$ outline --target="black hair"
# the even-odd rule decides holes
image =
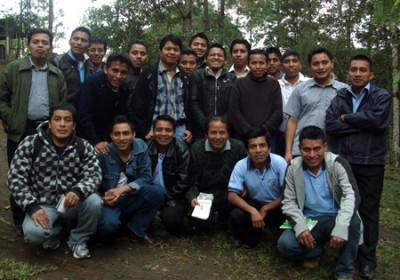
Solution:
[[[230,47],[230,54],[232,54],[233,49],[235,45],[240,44],[246,45],[245,46],[246,48],[248,53],[250,53],[251,47],[250,43],[245,39],[235,39],[231,42]]]
[[[267,48],[265,52],[267,57],[272,53],[277,55],[277,56],[280,60],[282,55],[281,53],[279,49],[280,48],[274,47],[270,47],[268,48]]]
[[[106,66],[109,68],[113,62],[117,61],[121,63],[122,64],[126,64],[128,65],[128,69],[132,66],[131,61],[127,55],[122,53],[113,53],[107,57]]]
[[[160,42],[159,49],[160,50],[162,50],[166,43],[170,41],[171,42],[175,45],[178,45],[181,51],[182,49],[182,41],[178,36],[171,34],[170,34],[163,37]]]
[[[70,37],[72,37],[72,35],[76,32],[82,32],[88,34],[89,40],[90,42],[91,38],[91,33],[89,29],[85,27],[81,26],[76,28],[71,32],[71,36]]]
[[[307,59],[310,66],[311,64],[311,62],[314,55],[323,53],[327,55],[330,60],[332,61],[334,57],[332,53],[332,52],[327,49],[323,47],[316,47],[309,53]]]
[[[77,113],[76,109],[72,104],[65,102],[59,102],[52,104],[50,107],[49,118],[51,119],[55,111],[58,110],[68,111],[71,113],[74,124],[76,121]]]
[[[299,136],[299,142],[301,145],[302,140],[306,139],[317,140],[321,139],[324,142],[326,142],[326,139],[324,131],[319,127],[315,126],[307,126],[302,129]]]
[[[89,47],[92,44],[102,44],[104,47],[104,51],[105,53],[107,49],[107,45],[108,46],[106,41],[102,39],[98,38],[94,38],[90,39]]]
[[[153,130],[154,130],[158,121],[163,121],[170,122],[172,124],[174,132],[176,131],[176,123],[175,119],[168,115],[160,115],[158,116],[154,119],[152,124],[153,128]]]
[[[366,55],[362,54],[358,54],[358,55],[353,56],[351,59],[350,63],[355,60],[367,61],[369,63],[370,67],[370,71],[372,71],[372,68],[373,64],[371,59]]]
[[[193,55],[197,57],[196,53],[191,49],[185,49],[181,52],[181,56],[184,55]]]
[[[228,132],[229,135],[229,124],[226,118],[221,116],[212,116],[208,118],[206,124],[206,133],[208,132],[210,125],[211,122],[217,122],[219,121],[225,124],[226,128]]]
[[[250,51],[248,55],[248,62],[250,62],[250,59],[251,55],[258,55],[260,54],[265,56],[265,60],[267,61],[267,54],[261,49],[254,49]]]
[[[224,55],[225,59],[227,56],[226,51],[222,44],[218,43],[212,43],[207,50],[205,54],[205,57],[208,57],[209,54],[211,49],[214,48],[218,48],[222,50],[223,50]]]
[[[127,53],[129,53],[131,48],[132,48],[132,46],[136,44],[144,46],[146,50],[146,52],[148,51],[148,47],[146,43],[145,42],[145,41],[139,39],[135,39],[129,43],[127,49]]]
[[[28,34],[28,45],[31,41],[31,39],[33,35],[38,34],[47,34],[49,36],[50,46],[52,46],[54,35],[53,37],[53,33],[46,29],[38,28],[33,28],[35,29],[31,29]]]
[[[209,45],[209,40],[207,36],[204,34],[206,33],[201,32],[197,33],[191,37],[189,43],[189,48],[192,43],[194,39],[199,38],[204,39],[206,41],[207,47],[208,49]]]
[[[281,62],[283,62],[284,59],[289,56],[293,56],[297,57],[298,60],[300,60],[300,55],[297,51],[292,49],[289,49],[287,50],[283,53],[281,58]]]
[[[266,129],[258,127],[253,127],[247,132],[244,139],[244,143],[247,150],[249,147],[249,140],[252,139],[260,137],[265,137],[266,142],[269,147],[270,147],[270,135]]]
[[[123,115],[119,115],[115,116],[112,122],[112,131],[114,127],[114,126],[118,124],[122,124],[127,123],[130,127],[133,133],[134,131],[135,133],[135,129],[133,123],[129,120],[127,116]]]

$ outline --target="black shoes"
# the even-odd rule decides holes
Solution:
[[[363,266],[359,274],[359,275],[361,278],[370,280],[374,278],[375,276],[375,269],[372,268],[368,266],[365,266],[364,268]]]
[[[156,247],[160,245],[160,242],[158,241],[153,240],[153,239],[146,235],[142,237],[140,237],[132,233],[129,238],[129,239],[131,242],[143,245],[145,245],[151,248]]]

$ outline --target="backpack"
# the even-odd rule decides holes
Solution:
[[[32,163],[34,163],[41,150],[44,145],[44,143],[42,140],[39,136],[36,136],[34,140],[33,147],[32,159]],[[85,146],[82,139],[80,137],[76,136],[77,148],[77,150],[80,160],[81,163],[83,160],[85,150]]]

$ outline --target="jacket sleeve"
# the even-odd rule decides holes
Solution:
[[[278,81],[274,80],[271,82],[273,83],[273,87],[271,92],[269,93],[274,96],[272,100],[273,100],[273,104],[270,104],[274,107],[273,112],[269,119],[262,125],[262,127],[271,133],[273,133],[277,131],[281,123],[283,118],[282,106],[282,98],[281,89]]]
[[[201,98],[202,94],[204,94],[202,86],[201,73],[205,69],[200,69],[196,71],[195,71],[191,77],[190,84],[190,97],[189,101],[190,107],[192,114],[192,118],[196,126],[200,127],[203,131],[205,130],[207,118],[204,113],[201,106]]]
[[[60,76],[59,74],[58,84],[59,94],[59,101],[61,102],[65,102],[67,99],[67,88],[65,80],[63,75],[62,72]]]
[[[242,96],[242,93],[243,89],[239,86],[243,84],[239,78],[233,85],[232,88],[229,100],[228,113],[228,117],[234,129],[239,135],[244,136],[247,132],[247,131],[251,129],[251,125],[247,122],[242,113],[240,109],[240,105]]]
[[[181,197],[184,195],[187,190],[189,186],[189,169],[190,157],[190,153],[188,148],[187,147],[184,151],[182,148],[182,152],[181,155],[178,159],[178,164],[179,164],[177,172],[177,176],[178,178],[175,185],[173,186],[172,187],[173,193]]]
[[[11,98],[12,91],[11,86],[10,75],[9,70],[10,66],[6,66],[5,70],[0,74],[0,117],[3,121],[6,126],[7,126],[8,122],[8,117],[11,110],[10,102]]]
[[[199,195],[199,188],[201,181],[201,177],[202,177],[201,173],[202,169],[198,169],[198,167],[195,160],[195,156],[191,149],[190,157],[189,168],[190,187],[187,192],[186,194],[186,198],[190,206],[191,201]]]
[[[152,175],[151,164],[151,160],[148,154],[147,145],[143,142],[144,147],[145,145],[145,150],[137,155],[136,162],[136,173],[139,174],[137,178],[133,181],[127,183],[132,188],[136,190],[138,190],[142,187],[143,187],[152,183]]]

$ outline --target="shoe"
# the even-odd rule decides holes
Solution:
[[[375,270],[372,268],[368,266],[364,266],[366,267],[362,267],[361,272],[360,270],[359,276],[364,279],[368,279],[370,280],[374,278],[375,276]]]
[[[73,253],[73,257],[77,259],[86,259],[91,257],[90,253],[87,247],[87,245],[73,245],[72,248],[70,247]]]
[[[236,238],[235,236],[231,235],[229,237],[229,241],[232,247],[240,247],[242,245],[242,241]]]
[[[22,225],[15,225],[14,228],[15,232],[17,236],[24,236],[24,234],[23,230]]]
[[[146,246],[153,248],[151,247],[156,247],[160,245],[160,241],[156,241],[151,238],[150,237],[146,235],[142,237],[137,236],[136,234],[132,233],[129,238],[130,241],[136,243],[143,245],[148,245]]]
[[[319,265],[320,259],[321,257],[320,256],[312,259],[310,259],[304,260],[303,265],[304,268],[310,269],[314,269],[318,267]]]
[[[54,238],[51,238],[45,241],[42,246],[44,248],[42,249],[49,250],[53,251],[60,247],[60,242],[57,238],[53,237]]]

